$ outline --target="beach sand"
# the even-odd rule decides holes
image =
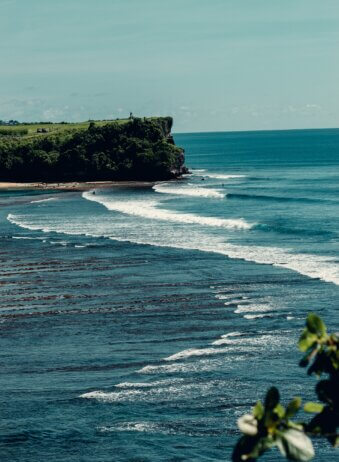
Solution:
[[[154,186],[155,182],[137,181],[95,181],[91,182],[68,182],[52,183],[32,182],[28,183],[8,182],[0,182],[0,190],[9,190],[13,189],[18,190],[26,189],[33,190],[49,190],[80,191],[84,191],[96,188],[125,187],[150,187]]]

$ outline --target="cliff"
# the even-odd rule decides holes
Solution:
[[[159,117],[157,118],[134,118],[124,122],[120,121],[108,122],[92,122],[81,128],[72,128],[69,124],[61,131],[35,130],[40,134],[33,136],[4,136],[0,136],[0,181],[84,181],[107,180],[165,180],[178,177],[187,171],[184,165],[184,151],[175,145],[171,132],[173,121],[171,117]]]

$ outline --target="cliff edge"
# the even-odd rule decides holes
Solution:
[[[39,181],[43,182],[58,181],[96,181],[143,180],[147,181],[166,180],[178,177],[187,172],[184,162],[184,150],[175,145],[171,132],[173,121],[171,117],[155,117],[153,118],[132,118],[123,123],[119,121],[105,122],[90,122],[86,128],[73,129],[66,127],[63,131],[47,132],[37,136],[0,136],[0,181]]]

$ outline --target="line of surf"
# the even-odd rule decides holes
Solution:
[[[187,185],[179,186],[175,186],[168,183],[160,183],[162,184],[157,184],[153,186],[153,190],[159,193],[166,194],[181,195],[195,197],[213,198],[222,199],[225,197],[225,194],[215,189],[198,187]]]
[[[30,202],[31,204],[40,203],[52,201],[56,200],[56,198],[44,198],[46,199],[34,200]]]
[[[245,175],[229,174],[208,173],[207,173],[205,176],[209,178],[225,180],[234,179],[244,178],[246,177]]]
[[[199,242],[191,242],[188,244],[181,242],[168,242],[164,243],[156,242],[150,242],[146,239],[117,238],[113,237],[111,239],[123,242],[130,242],[138,244],[154,245],[160,247],[168,247],[189,250],[195,250],[220,254],[231,258],[236,259],[279,267],[291,270],[308,277],[339,285],[339,270],[335,257],[327,257],[319,255],[309,254],[296,254],[276,247],[250,246],[243,246],[224,243],[204,242],[202,238]]]
[[[140,217],[155,220],[160,220],[179,223],[190,224],[195,224],[214,227],[222,227],[228,229],[235,229],[246,230],[251,229],[253,225],[241,218],[228,219],[212,217],[206,217],[198,215],[180,213],[165,209],[158,208],[157,206],[158,202],[153,200],[126,200],[122,201],[106,196],[95,195],[90,192],[85,192],[81,195],[85,199],[99,203],[104,206],[109,210]]]
[[[310,254],[293,253],[291,250],[274,247],[238,245],[225,242],[223,237],[213,236],[201,230],[185,231],[184,227],[178,228],[178,232],[174,234],[170,223],[174,221],[181,223],[202,223],[202,219],[213,220],[213,218],[183,215],[185,221],[182,221],[182,214],[177,215],[173,212],[156,208],[154,202],[150,209],[146,207],[146,213],[142,201],[129,205],[130,211],[125,203],[115,202],[107,207],[125,213],[131,213],[137,216],[155,218],[154,214],[169,223],[168,232],[166,227],[162,227],[158,234],[144,232],[146,224],[140,228],[140,232],[129,233],[125,236],[121,235],[120,228],[98,229],[96,223],[87,223],[86,225],[72,221],[68,223],[48,222],[35,221],[34,217],[9,214],[7,218],[10,222],[22,228],[37,231],[54,232],[72,235],[86,235],[90,237],[105,237],[117,241],[145,245],[211,252],[227,256],[229,258],[239,259],[260,264],[266,264],[291,270],[308,277],[321,280],[339,285],[339,269],[335,257]],[[93,194],[92,200],[98,196]],[[177,237],[180,230],[180,238]]]

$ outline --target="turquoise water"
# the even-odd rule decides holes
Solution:
[[[339,291],[338,249],[339,211],[339,130],[308,130],[310,131],[178,134],[175,141],[186,149],[186,160],[193,173],[182,180],[149,187],[65,193],[1,192],[0,197],[0,298],[1,411],[0,454],[3,461],[213,461],[228,460],[237,437],[236,418],[248,410],[272,383],[278,385],[286,402],[297,393],[313,400],[312,382],[297,365],[299,357],[295,345],[307,311],[316,310],[334,330],[338,328],[337,302]],[[337,454],[320,440],[316,445],[319,461],[335,461]],[[264,460],[279,460],[279,455],[272,450]]]

